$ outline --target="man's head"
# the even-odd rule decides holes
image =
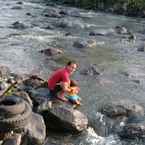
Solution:
[[[76,70],[78,66],[78,64],[74,61],[69,61],[66,66],[67,70],[71,73],[69,74],[73,74]]]

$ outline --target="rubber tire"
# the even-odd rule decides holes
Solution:
[[[16,115],[10,118],[5,118],[1,117],[0,120],[0,132],[8,132],[12,130],[23,129],[30,120],[32,115],[32,109],[30,105],[26,102],[25,103],[25,109],[23,113]]]
[[[21,113],[24,112],[25,106],[25,102],[22,98],[15,96],[9,96],[7,97],[0,102],[0,115],[1,113],[7,116],[12,115],[16,115]]]

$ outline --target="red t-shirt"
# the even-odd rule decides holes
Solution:
[[[55,87],[57,83],[62,82],[68,82],[69,84],[70,80],[70,77],[69,79],[70,75],[69,71],[65,68],[59,68],[61,69],[56,70],[51,76],[48,80],[48,88],[51,90],[53,90]]]

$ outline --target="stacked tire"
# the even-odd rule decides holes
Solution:
[[[32,112],[31,106],[23,99],[21,97],[15,96],[7,96],[2,100],[0,102],[0,132],[8,132],[16,130],[22,130],[25,126],[29,122],[31,118]]]

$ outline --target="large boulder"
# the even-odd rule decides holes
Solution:
[[[22,84],[18,86],[20,90],[22,90],[28,92],[33,89],[36,88],[37,88],[43,85],[45,81],[46,80],[44,80],[38,76],[36,75],[29,75],[31,76],[27,76],[27,78],[21,83]]]
[[[105,102],[105,103],[101,109],[101,111],[104,116],[104,123],[106,124],[105,127],[109,132],[110,133],[116,133],[123,137],[130,137],[128,138],[134,137],[135,139],[135,135],[138,136],[140,135],[140,137],[145,135],[144,124],[144,108],[138,104],[134,101],[126,99],[114,99],[116,100],[112,100]]]
[[[113,100],[108,102],[103,105],[102,109],[102,113],[111,118],[119,116],[127,116],[127,117],[134,114],[140,114],[142,117],[144,114],[144,108],[135,102],[131,101],[133,100],[123,99],[115,99],[117,100]]]
[[[133,116],[135,115],[131,116],[128,118],[128,119],[126,124],[123,129],[120,133],[120,136],[128,138],[134,138],[132,139],[137,138],[145,138],[145,116],[141,116],[143,117],[137,115]]]
[[[57,104],[53,104],[51,108],[49,110],[45,111],[42,112],[43,116],[44,116],[45,122],[48,128],[50,128],[54,130],[60,131],[67,132],[75,133],[80,132],[87,128],[88,124],[88,120],[86,116],[78,110],[72,108],[72,106],[66,104],[62,104],[56,103]]]
[[[89,66],[85,66],[85,68],[81,70],[80,69],[80,74],[88,76],[96,76],[101,74],[101,72],[98,68],[96,64],[90,64]]]
[[[44,121],[42,116],[38,114],[34,113],[32,113],[32,115],[31,119],[27,125],[25,126],[24,131],[26,133],[26,137],[28,144],[31,144],[40,145],[45,141],[46,133],[46,129]]]
[[[41,112],[43,110],[47,110],[49,106],[48,105],[49,101],[51,98],[50,92],[49,92],[48,88],[36,88],[38,89],[33,89],[29,91],[29,94],[33,101],[35,111],[37,112]]]

